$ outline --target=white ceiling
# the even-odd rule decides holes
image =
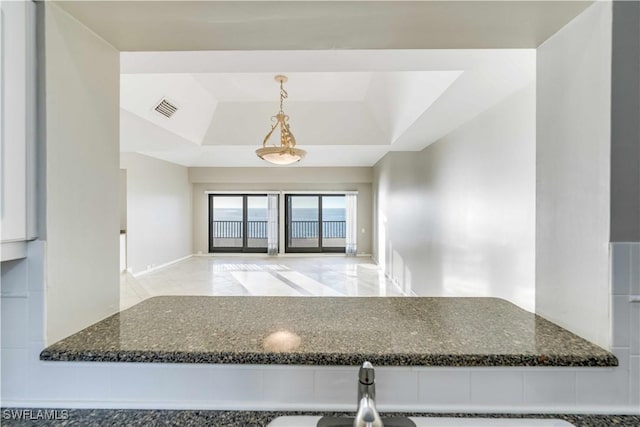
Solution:
[[[124,51],[267,50],[297,49],[310,50],[352,49],[464,49],[535,48],[591,4],[593,0],[495,1],[303,1],[132,1],[76,1],[57,1],[62,7],[118,49]]]
[[[277,110],[278,91],[272,75],[283,73],[289,75],[290,100],[284,106],[300,146],[310,151],[302,166],[370,166],[390,150],[421,150],[535,79],[535,49],[594,2],[590,0],[502,1],[225,1],[103,1],[56,1],[60,6],[121,52],[122,79],[121,150],[141,153],[189,166],[265,166],[253,153],[270,127],[270,118]],[[170,120],[155,114],[151,108],[164,96],[181,108]]]
[[[331,73],[325,72],[307,72],[305,73],[285,73],[290,80],[285,84],[285,88],[289,94],[289,102],[309,101],[314,102],[334,101],[357,102],[363,101],[367,93],[372,76],[370,72]],[[274,79],[274,73],[206,73],[201,74],[193,74],[194,79],[218,101],[227,102],[253,102],[266,101],[272,103],[278,99],[279,85]]]
[[[285,74],[290,78],[284,88],[290,93],[284,107],[299,146],[307,150],[308,155],[300,166],[371,166],[389,151],[420,150],[502,99],[529,84],[535,77],[535,49],[519,50],[315,51],[233,52],[131,52],[121,54],[121,151],[133,151],[187,166],[266,166],[254,153],[271,127],[270,117],[278,111],[279,87],[273,78],[275,74]],[[180,107],[173,117],[167,119],[152,109],[163,96]]]
[[[196,79],[190,74],[135,74],[131,75],[121,75],[120,82],[120,100],[121,108],[135,113],[158,126],[164,128],[189,141],[199,144],[207,131],[212,117],[216,109],[217,101],[209,92],[203,89]],[[174,105],[178,106],[178,110],[172,117],[168,118],[155,111],[154,108],[161,100],[165,98]]]

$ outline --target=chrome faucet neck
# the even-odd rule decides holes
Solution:
[[[358,397],[358,405],[364,396],[368,396],[375,401],[375,371],[373,367],[370,362],[364,362],[359,370]]]
[[[358,407],[354,423],[354,427],[383,427],[382,421],[375,406],[375,372],[373,366],[370,362],[366,361],[359,369],[358,380]]]

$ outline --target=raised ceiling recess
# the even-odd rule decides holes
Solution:
[[[124,52],[121,56],[121,150],[137,152],[187,166],[266,166],[254,153],[272,124],[270,119],[278,109],[278,89],[273,82],[274,74],[284,74],[288,76],[286,112],[291,118],[296,140],[308,153],[299,166],[371,166],[389,151],[414,151],[422,149],[509,95],[533,82],[535,75],[535,51],[530,49],[511,50],[334,51],[256,52]],[[180,106],[180,111],[169,120],[150,110],[148,106],[163,96]]]

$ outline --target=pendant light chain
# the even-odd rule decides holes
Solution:
[[[288,94],[286,90],[284,89],[283,85],[283,81],[280,81],[280,108],[279,113],[284,114],[283,108],[283,104],[284,100],[288,98]]]

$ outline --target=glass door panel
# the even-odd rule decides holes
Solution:
[[[318,196],[309,196],[287,195],[287,251],[319,251],[320,247],[319,229],[320,227],[320,213],[319,200]]]
[[[247,248],[262,248],[266,250],[267,246],[268,214],[268,203],[267,196],[247,196],[247,224],[246,228],[247,242],[246,244]]]
[[[286,195],[286,244],[285,248],[287,252],[344,252],[346,240],[346,199],[344,195]]]
[[[268,195],[249,195],[245,194],[221,195],[210,194],[209,217],[210,221],[209,232],[209,252],[267,252],[268,242]]]
[[[240,250],[244,247],[244,229],[243,225],[244,211],[243,196],[212,195],[210,198],[210,218],[211,222],[210,231],[210,247],[211,251],[223,249]]]
[[[322,209],[321,213],[322,223],[322,239],[321,246],[326,249],[344,249],[346,242],[346,203],[345,196],[341,195],[321,196],[321,203]]]

